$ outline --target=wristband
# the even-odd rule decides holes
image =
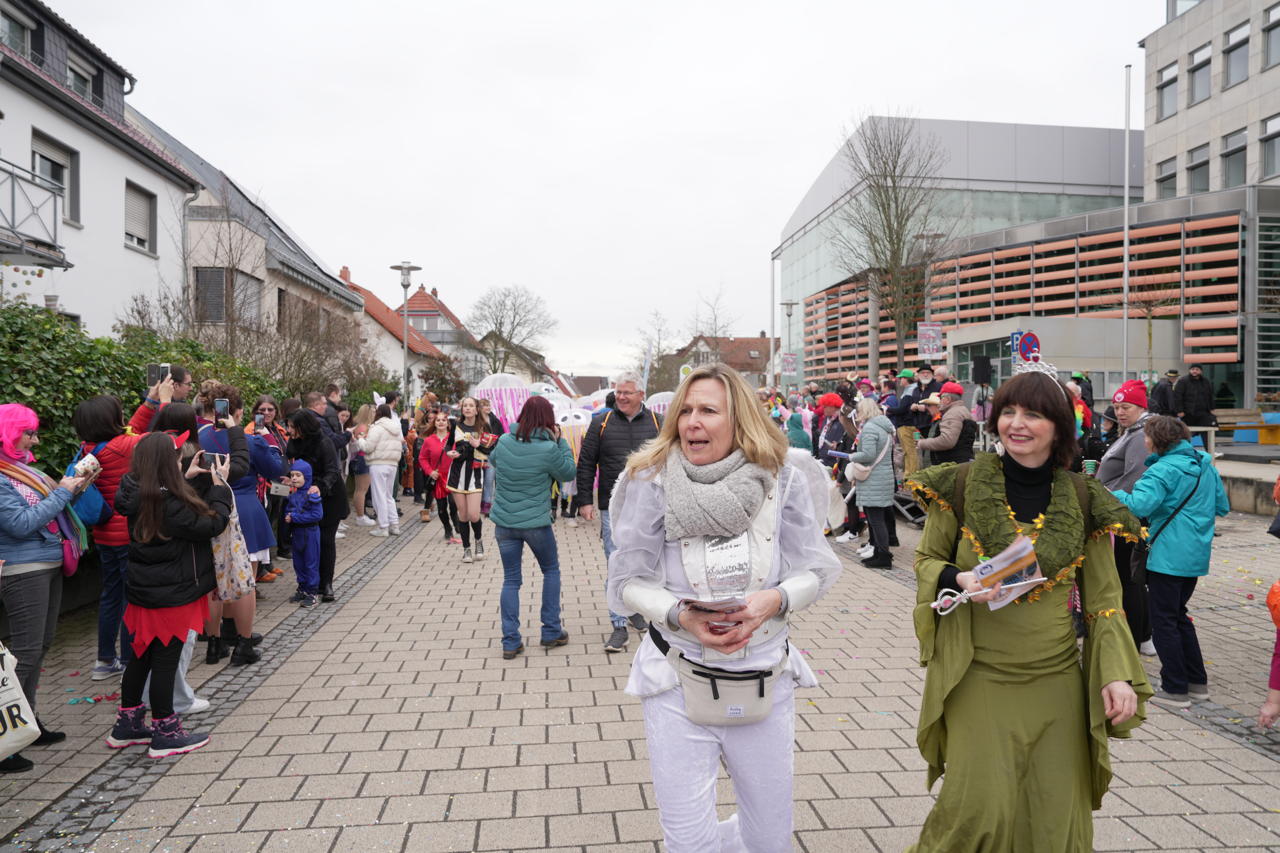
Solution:
[[[161,404],[159,400],[153,399],[149,397],[145,397],[145,403],[153,406],[158,408]]]

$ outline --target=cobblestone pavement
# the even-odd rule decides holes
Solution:
[[[191,677],[216,707],[192,721],[214,731],[208,747],[178,759],[149,761],[141,749],[112,754],[102,743],[115,703],[66,705],[67,699],[117,690],[115,682],[88,682],[95,636],[92,612],[65,619],[42,689],[42,716],[71,735],[62,748],[29,750],[38,771],[0,780],[1,851],[414,851],[531,849],[656,851],[660,840],[638,703],[622,694],[630,656],[602,652],[609,625],[601,603],[604,567],[596,525],[558,525],[568,646],[547,652],[536,646],[539,577],[527,553],[522,620],[529,651],[511,662],[501,660],[497,608],[502,569],[486,522],[487,557],[464,566],[458,547],[443,543],[439,524],[409,521],[400,539],[370,539],[354,524],[340,551],[339,603],[302,612],[284,603],[286,584],[269,586],[260,619],[266,637],[263,663],[235,670],[196,664]],[[1192,602],[1209,666],[1214,702],[1178,714],[1155,709],[1133,740],[1112,742],[1116,779],[1095,824],[1097,850],[1280,848],[1280,746],[1250,724],[1264,695],[1274,632],[1263,601],[1274,574],[1265,519],[1235,514],[1221,522],[1212,572]],[[817,670],[822,687],[797,693],[796,849],[810,851],[901,850],[913,840],[932,802],[913,740],[921,676],[910,626],[912,528],[902,523],[895,570],[864,570],[845,545],[846,574],[830,595],[797,618],[793,639]],[[722,777],[719,796],[724,815],[733,811],[732,785]]]

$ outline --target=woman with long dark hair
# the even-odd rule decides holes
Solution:
[[[483,557],[481,510],[485,462],[483,456],[487,446],[484,437],[489,429],[487,420],[481,416],[476,398],[464,397],[460,404],[460,415],[452,429],[447,453],[453,461],[450,467],[448,486],[458,510],[459,530],[464,548],[462,562],[473,563],[472,537],[474,537],[474,557]]]
[[[419,466],[429,484],[428,490],[435,502],[438,514],[444,529],[444,539],[450,544],[461,544],[461,539],[455,537],[455,527],[460,530],[461,524],[458,520],[456,509],[449,501],[447,483],[452,460],[448,454],[449,437],[452,431],[452,423],[447,411],[440,409],[432,414],[433,429],[425,435],[419,457]]]
[[[522,582],[522,552],[527,542],[543,575],[541,617],[541,645],[546,648],[566,645],[569,636],[563,631],[560,616],[560,578],[557,548],[549,505],[552,482],[570,480],[576,470],[572,452],[556,424],[552,405],[542,396],[528,398],[522,409],[516,430],[501,437],[490,457],[495,479],[495,500],[490,515],[504,571],[504,579],[500,602],[503,636],[503,659],[513,659],[524,649],[520,633],[519,592]]]
[[[319,573],[321,602],[334,602],[333,578],[336,564],[336,538],[339,524],[348,514],[349,506],[336,449],[323,433],[318,416],[310,410],[300,409],[291,415],[287,421],[290,439],[285,452],[286,457],[292,460],[300,459],[307,462],[313,469],[313,488],[321,495],[325,515],[319,526],[320,536],[320,556]]]
[[[254,403],[252,414],[255,420],[254,432],[270,446],[276,448],[283,454],[288,438],[284,431],[279,402],[271,395],[260,395]],[[286,497],[272,494],[269,490],[272,480],[261,478],[258,485],[258,497],[265,504],[269,521],[275,534],[276,544],[276,556],[282,559],[289,559],[290,553],[288,536],[283,532],[283,509]],[[269,557],[260,567],[259,580],[264,580],[269,575],[274,582],[284,573],[275,567]],[[256,426],[256,419],[261,414],[263,421],[261,429]]]
[[[116,496],[116,509],[129,519],[130,547],[125,623],[130,633],[135,656],[126,667],[121,686],[121,705],[107,744],[115,748],[147,744],[151,758],[187,753],[208,743],[208,735],[186,732],[173,706],[174,686],[184,641],[190,632],[202,626],[208,614],[208,595],[216,586],[211,540],[225,529],[235,500],[227,483],[230,460],[206,468],[202,453],[186,440],[186,434],[151,433],[136,445],[129,472],[122,480]],[[146,726],[142,693],[149,675],[153,727]],[[192,483],[203,475],[212,475],[203,490]]]

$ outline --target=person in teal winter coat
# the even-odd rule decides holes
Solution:
[[[798,411],[791,414],[787,422],[787,434],[790,447],[812,451],[812,443],[809,433],[804,427],[802,414]]]
[[[1152,454],[1146,461],[1147,468],[1130,492],[1113,492],[1137,517],[1147,519],[1149,553],[1145,569],[1153,640],[1161,662],[1161,688],[1151,700],[1165,707],[1182,708],[1209,698],[1207,676],[1194,625],[1186,609],[1199,577],[1208,574],[1214,531],[1214,516],[1225,516],[1230,508],[1222,481],[1209,456],[1192,448],[1186,424],[1171,416],[1151,416],[1144,424],[1145,441]]]
[[[541,645],[547,649],[567,644],[569,635],[562,630],[560,600],[561,585],[556,541],[553,533],[550,500],[552,483],[572,479],[576,474],[576,465],[569,445],[559,434],[552,406],[544,397],[534,396],[524,404],[515,429],[500,438],[488,459],[495,476],[495,490],[490,515],[503,566],[504,579],[500,600],[503,658],[510,661],[525,650],[520,634],[519,593],[522,582],[522,557],[524,544],[528,542],[543,575],[541,618]]]
[[[863,398],[858,401],[855,415],[859,429],[856,451],[849,456],[850,466],[845,470],[856,491],[854,499],[867,517],[872,553],[861,560],[864,566],[872,568],[892,568],[892,556],[890,551],[893,498],[896,488],[893,454],[895,428],[873,398]],[[865,480],[855,482],[852,466],[855,462],[873,469]]]

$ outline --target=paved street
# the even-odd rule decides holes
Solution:
[[[659,836],[638,703],[622,694],[630,655],[607,656],[601,649],[608,625],[602,606],[603,563],[596,526],[558,527],[569,645],[549,653],[536,648],[537,572],[527,571],[523,599],[526,640],[536,646],[515,661],[500,660],[497,621],[500,566],[487,523],[488,557],[470,566],[459,563],[460,548],[442,543],[439,524],[408,521],[403,538],[371,539],[353,525],[340,553],[339,603],[304,612],[282,602],[290,590],[284,582],[263,588],[264,662],[236,670],[196,663],[191,676],[215,708],[191,721],[215,732],[208,747],[176,760],[150,761],[140,748],[113,755],[102,743],[116,704],[68,701],[118,690],[115,682],[90,683],[95,614],[82,612],[64,621],[42,685],[42,717],[72,735],[60,748],[28,750],[37,772],[0,779],[1,850],[232,851],[658,850]],[[1176,714],[1155,709],[1133,741],[1113,742],[1116,782],[1095,824],[1097,850],[1280,848],[1280,742],[1250,725],[1265,692],[1273,629],[1264,604],[1275,546],[1260,517],[1233,515],[1222,523],[1212,571],[1192,602],[1209,664],[1214,703]],[[797,694],[796,849],[810,851],[900,850],[912,841],[931,803],[913,738],[920,683],[908,613],[913,593],[909,568],[915,532],[902,524],[897,569],[880,573],[846,561],[846,573],[832,594],[798,618],[793,638],[817,669],[823,687]],[[720,797],[725,814],[734,808],[727,778]]]

